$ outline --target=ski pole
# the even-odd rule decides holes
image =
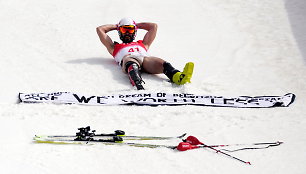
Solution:
[[[259,143],[245,144],[233,144],[217,145],[208,145],[211,147],[219,147],[236,146],[260,146],[267,145],[263,147],[249,147],[238,149],[233,150],[221,149],[222,150],[229,152],[233,152],[243,150],[261,149],[270,148],[268,147],[278,146],[284,142],[276,141],[278,142],[272,142],[266,143],[268,142],[263,143]],[[197,138],[193,136],[190,136],[186,138],[185,142],[189,142],[192,145],[201,145],[202,143]]]
[[[203,145],[202,147],[206,147],[211,149],[215,151],[216,153],[220,153],[229,157],[233,159],[237,160],[246,164],[251,165],[251,163],[238,158],[228,154],[212,147],[205,144],[199,141],[196,137],[192,136],[190,136],[185,140],[186,142],[184,143],[189,143],[191,147],[190,148],[190,149],[199,148],[202,146],[197,146],[199,145]]]
[[[263,143],[258,143],[242,144],[227,144],[221,145],[223,144],[215,145],[209,145],[212,147],[220,147],[235,146],[254,146],[267,145],[267,146],[260,148],[253,148],[256,149],[261,149],[270,147],[275,146],[277,146],[283,143],[284,142],[276,141],[278,142]],[[253,149],[252,147],[251,149]]]
[[[276,141],[278,142],[270,143],[259,143],[249,144],[254,146],[259,145],[265,145],[267,146],[259,147],[248,147],[232,150],[224,149],[220,149],[228,152],[234,152],[242,150],[251,150],[260,149],[264,149],[275,146],[278,146],[284,142],[282,142]],[[234,144],[232,145],[240,146],[246,145],[248,144]],[[231,146],[231,145],[218,145],[218,147],[220,147]]]
[[[202,147],[207,147],[215,151],[217,152],[215,153],[220,153],[225,155],[233,159],[237,160],[246,164],[252,165],[251,164],[251,163],[238,158],[233,156],[221,151],[214,148],[206,145],[205,144],[201,144],[204,146]]]

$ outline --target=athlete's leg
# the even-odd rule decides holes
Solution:
[[[136,59],[129,57],[124,57],[121,64],[122,68],[122,70],[124,73],[128,73],[127,69],[130,68],[126,66],[128,65],[132,65],[130,63],[135,63],[136,64],[137,64],[140,69],[141,65]],[[128,63],[129,61],[129,64],[126,63]]]
[[[163,65],[166,62],[163,59],[155,57],[144,57],[142,66],[143,70],[144,71],[151,74],[158,74],[163,73],[164,68]]]
[[[144,89],[142,85],[142,83],[144,83],[141,77],[140,70],[140,62],[134,58],[126,56],[127,57],[124,57],[121,64],[122,66],[122,70],[123,72],[128,74],[130,81],[133,86],[136,86],[138,90],[140,90]]]
[[[190,83],[190,80],[192,76],[193,70],[193,63],[190,62],[185,65],[183,72],[181,72],[173,67],[169,62],[167,62],[160,58],[154,57],[144,57],[142,66],[144,71],[153,74],[157,74],[164,73],[170,80],[170,81],[175,83],[179,85],[182,85],[188,82]]]

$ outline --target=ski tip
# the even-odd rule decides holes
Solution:
[[[43,136],[37,135],[36,135],[32,138],[34,139],[41,138]]]
[[[246,164],[251,165],[251,163],[249,162],[245,162]]]
[[[186,136],[188,134],[186,133],[182,134],[183,135],[176,137],[178,138],[182,138]]]

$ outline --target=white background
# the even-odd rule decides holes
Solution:
[[[297,174],[306,173],[306,127],[305,108],[306,98],[305,6],[305,2],[301,0],[279,0],[269,1],[233,0],[229,1],[197,0],[190,1],[178,0],[133,0],[75,1],[45,0],[10,0],[0,2],[0,82],[0,121],[1,125],[0,156],[0,167],[3,173],[123,173],[127,174],[144,173],[241,173],[256,174],[260,173]],[[154,22],[159,25],[158,34],[150,50],[150,54],[165,59],[181,70],[188,61],[196,63],[192,83],[184,86],[178,86],[168,83],[165,75],[153,75],[143,74],[146,91],[151,92],[185,92],[206,95],[221,95],[231,97],[242,95],[254,96],[263,95],[283,95],[290,92],[297,95],[296,101],[289,108],[247,109],[188,106],[156,107],[122,106],[92,107],[75,105],[17,104],[17,96],[19,92],[51,92],[66,91],[94,95],[112,94],[124,91],[137,92],[131,86],[129,81],[100,42],[95,31],[97,26],[110,23],[117,23],[122,17],[132,17],[138,22]],[[206,149],[201,149],[184,152],[177,152],[167,149],[152,149],[102,145],[90,146],[75,146],[36,144],[31,141],[35,134],[75,134],[76,128],[88,125],[100,132],[110,132],[120,129],[131,135],[143,135],[170,136],[185,133],[196,136],[205,144],[223,144],[284,141],[282,146],[263,150],[253,150],[237,152],[231,154],[252,163],[251,167]],[[116,31],[109,33],[113,39],[119,41]],[[144,32],[139,30],[137,39],[142,39]],[[166,142],[171,144],[179,142]]]

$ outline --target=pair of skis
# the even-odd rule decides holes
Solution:
[[[39,143],[62,144],[89,144],[87,145],[95,144],[116,145],[132,146],[136,147],[159,148],[167,148],[180,151],[184,151],[201,148],[207,148],[236,160],[241,162],[245,164],[251,165],[251,163],[231,155],[225,152],[233,152],[241,150],[262,149],[280,145],[282,142],[261,143],[243,144],[206,145],[193,136],[189,136],[185,139],[183,139],[186,135],[186,133],[179,136],[166,137],[152,136],[131,136],[125,135],[125,131],[117,130],[113,133],[107,134],[95,134],[96,130],[91,130],[89,126],[84,128],[83,127],[78,129],[80,131],[73,135],[35,135],[34,142]],[[130,142],[124,142],[131,140],[174,140],[176,139],[182,139],[182,142],[175,146],[154,144],[146,144]],[[232,150],[224,149],[215,149],[220,148],[228,147],[230,146],[248,146],[246,147]]]

